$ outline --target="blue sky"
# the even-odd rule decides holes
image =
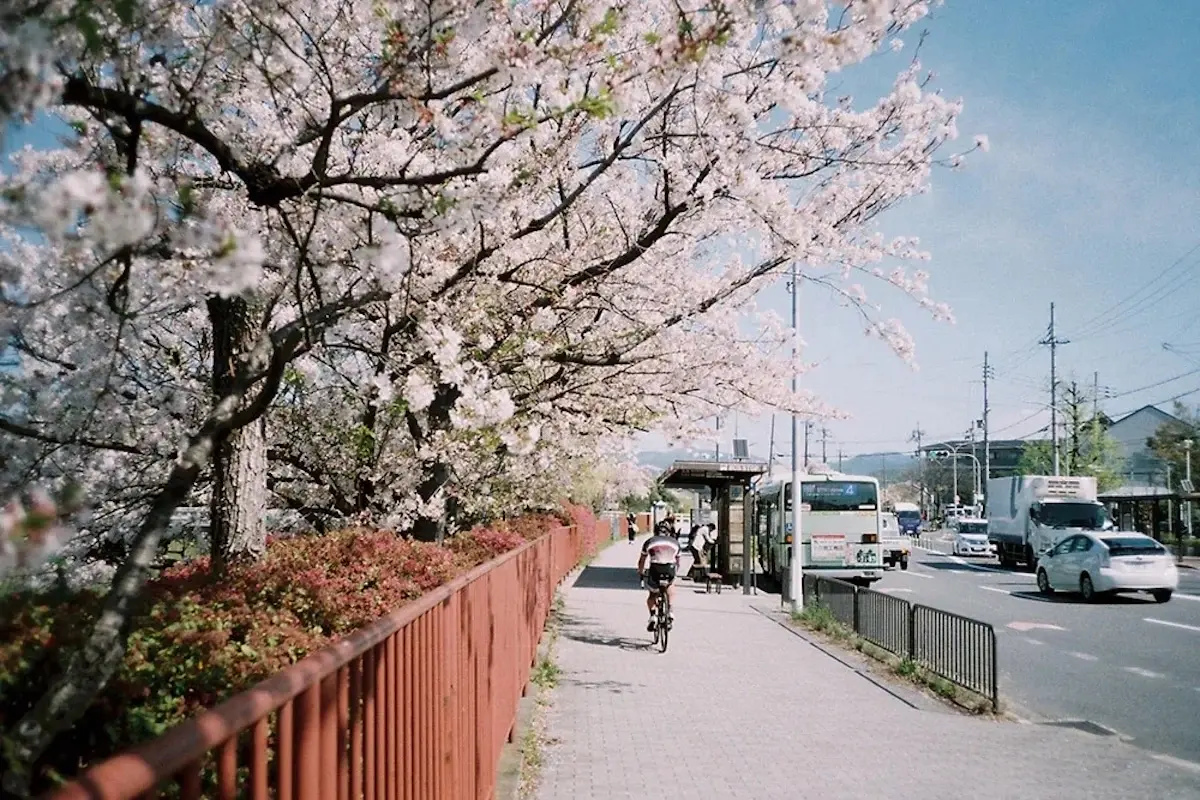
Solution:
[[[1102,409],[1114,415],[1154,403],[1200,388],[1200,160],[1200,47],[1200,3],[1148,2],[1134,15],[1128,2],[1109,0],[950,0],[921,25],[928,33],[919,57],[945,95],[964,98],[960,144],[966,148],[976,132],[989,135],[991,152],[973,155],[964,171],[935,173],[931,194],[912,200],[879,220],[880,229],[891,235],[917,235],[933,255],[931,289],[935,298],[951,304],[957,323],[935,323],[897,293],[878,288],[873,297],[888,315],[902,317],[916,340],[919,371],[911,371],[877,339],[866,339],[855,316],[815,290],[802,297],[801,331],[818,366],[804,382],[851,418],[828,422],[830,459],[840,448],[849,454],[911,448],[906,439],[919,422],[928,440],[961,435],[982,410],[981,366],[985,348],[997,373],[990,392],[994,438],[1034,435],[1049,423],[1049,351],[1034,344],[1047,330],[1050,302],[1055,301],[1059,337],[1071,340],[1057,352],[1061,380],[1091,384],[1095,371],[1114,397],[1102,400]],[[907,33],[901,59],[882,56],[838,81],[866,103],[910,56],[921,29]],[[756,455],[766,455],[770,417],[736,420]],[[763,298],[766,304],[786,314],[788,297],[780,289]],[[778,418],[776,452],[789,450],[788,423]],[[657,448],[663,441],[651,435],[644,446]],[[1182,399],[1200,403],[1200,390]]]

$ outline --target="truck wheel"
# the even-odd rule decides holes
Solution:
[[[1031,546],[1026,545],[1024,552],[1025,561],[1031,571],[1035,571],[1037,566],[1037,558]]]
[[[905,571],[908,570],[909,564],[909,560],[907,557],[903,557],[900,562],[901,569]]]

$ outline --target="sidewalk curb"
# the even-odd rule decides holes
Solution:
[[[519,701],[515,720],[509,741],[503,746],[497,770],[495,797],[499,800],[521,800],[524,774],[526,767],[526,754],[523,747],[525,739],[533,726],[539,701],[553,690],[543,688],[533,682],[532,677],[536,665],[552,657],[557,639],[556,618],[555,608],[564,590],[570,588],[594,558],[608,546],[610,542],[599,547],[596,554],[567,574],[555,590],[550,613],[540,639],[535,659],[526,680],[525,693]]]
[[[526,755],[523,744],[534,722],[538,702],[544,690],[532,681],[533,667],[531,667],[524,696],[520,699],[510,739],[503,747],[497,769],[497,775],[495,797],[504,800],[519,800],[521,796],[522,780],[526,765]],[[553,615],[548,620],[538,647],[534,666],[550,657],[553,652],[556,637],[551,630]]]

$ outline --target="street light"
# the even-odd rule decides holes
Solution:
[[[953,459],[953,489],[956,505],[959,501],[957,470],[957,457],[970,457],[974,463],[974,498],[976,502],[981,491],[980,483],[981,467],[979,460],[973,453],[958,452],[966,443],[958,445],[952,445],[947,442],[939,442],[932,446],[943,446],[949,449]]]

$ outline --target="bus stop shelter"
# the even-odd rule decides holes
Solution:
[[[716,519],[718,537],[713,567],[726,581],[735,584],[740,580],[745,594],[750,592],[751,577],[754,567],[748,544],[752,539],[750,515],[746,513],[746,501],[753,479],[766,473],[769,466],[765,463],[739,459],[727,461],[705,460],[677,460],[660,476],[659,483],[665,488],[687,489],[694,490],[705,488],[709,490]]]

